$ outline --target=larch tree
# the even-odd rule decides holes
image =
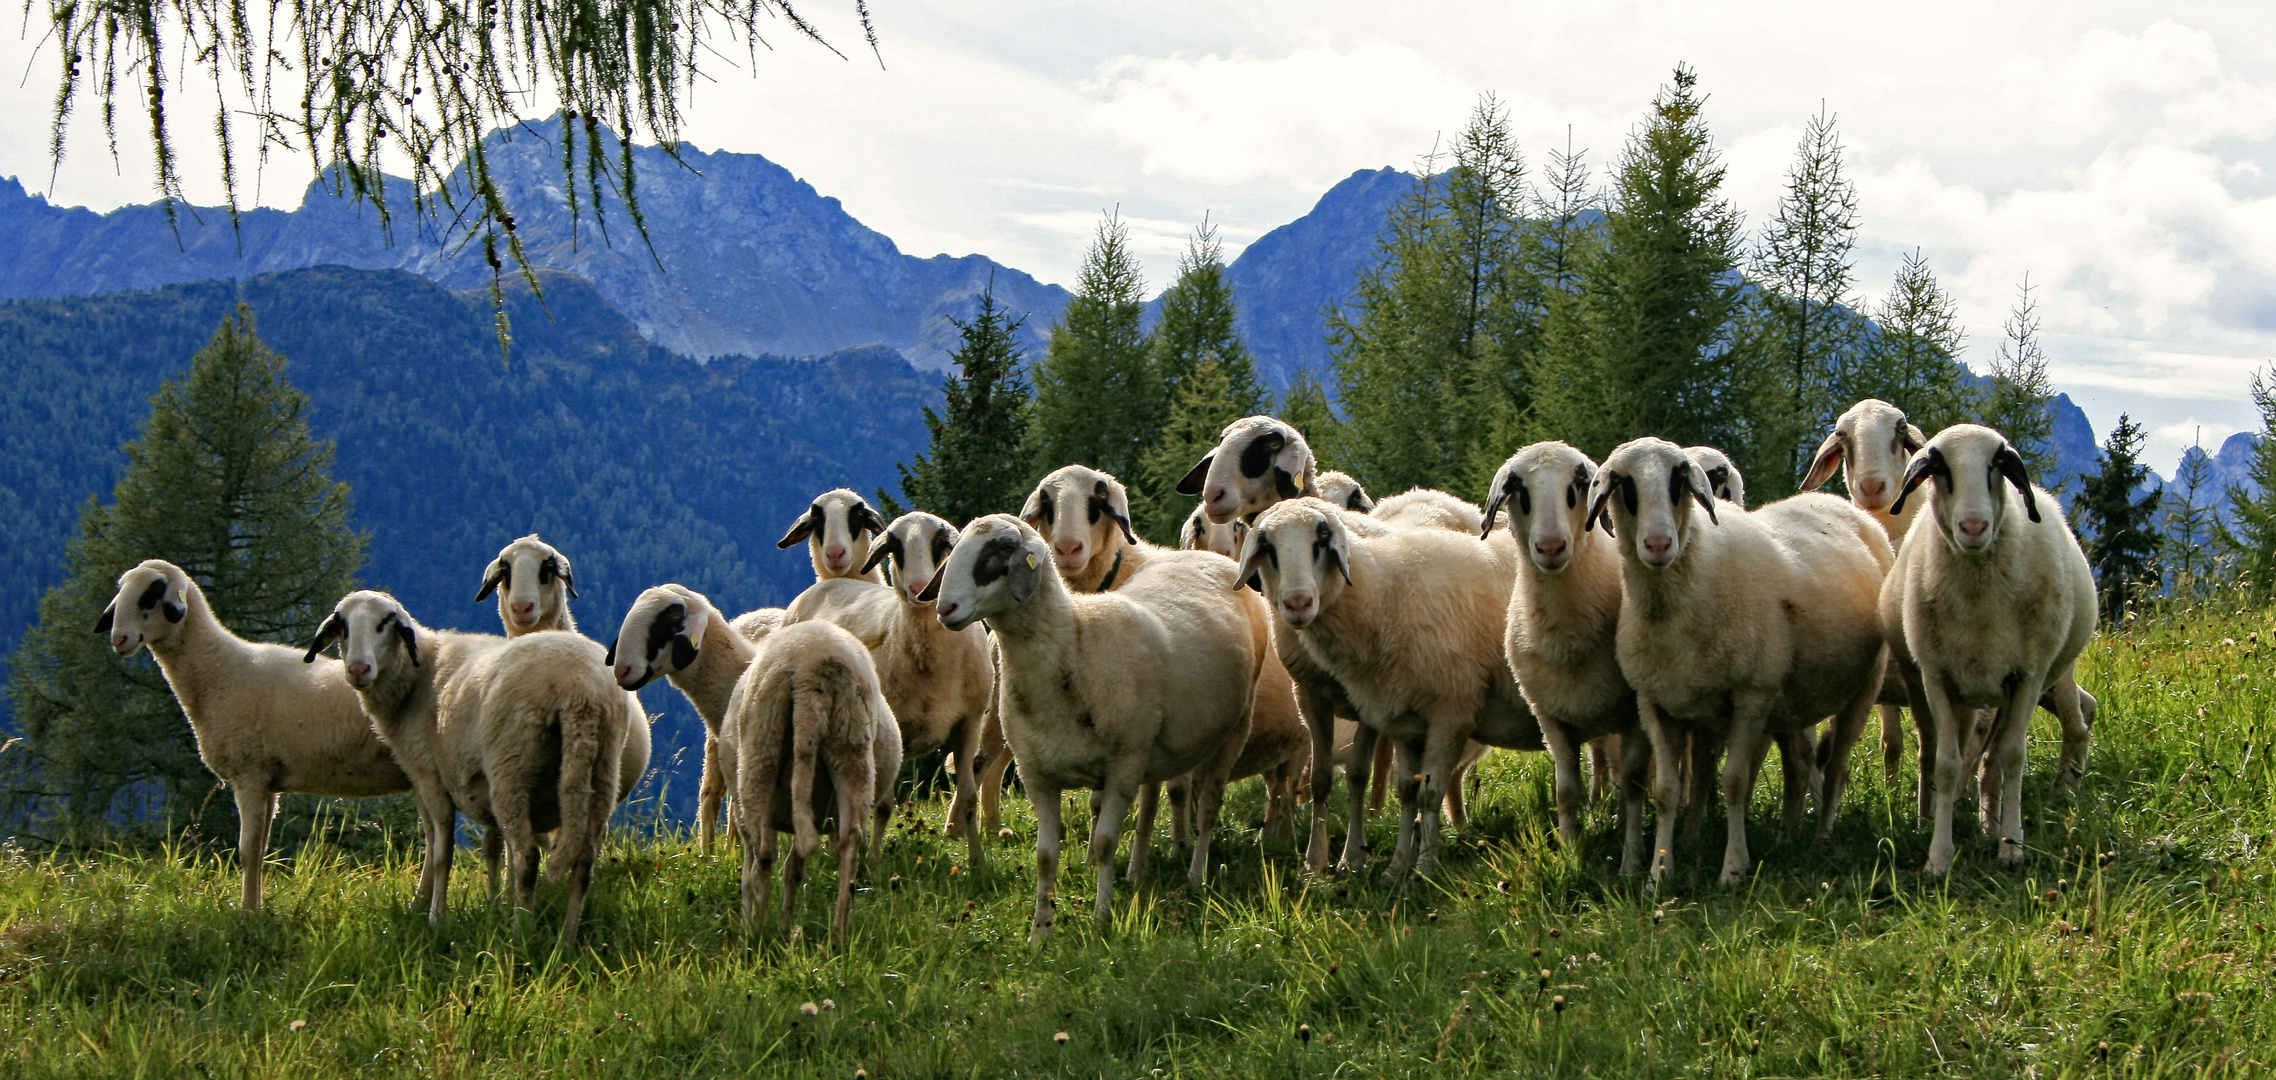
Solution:
[[[1126,479],[1138,476],[1140,462],[1160,431],[1168,404],[1143,325],[1145,307],[1143,278],[1130,245],[1127,226],[1113,213],[1101,220],[1081,269],[1075,293],[1051,331],[1045,357],[1034,373],[1035,395],[1030,407],[1027,438],[1029,462],[1039,475],[1067,464],[1082,464]]]
[[[1180,260],[1178,278],[1161,296],[1159,317],[1151,336],[1152,367],[1164,384],[1168,407],[1163,426],[1143,456],[1137,475],[1123,477],[1130,490],[1134,523],[1141,534],[1159,543],[1172,544],[1195,500],[1175,493],[1176,484],[1213,445],[1227,422],[1263,411],[1266,399],[1251,358],[1235,328],[1236,308],[1216,230],[1205,221],[1195,232]]]
[[[959,333],[959,347],[951,358],[959,373],[944,380],[942,409],[924,408],[923,417],[931,439],[928,453],[898,467],[903,495],[911,508],[934,512],[958,526],[989,513],[1016,512],[1024,499],[1030,478],[1024,447],[1031,389],[1019,370],[1025,356],[1015,337],[1026,316],[1012,316],[994,300],[992,281],[981,295],[979,309],[970,320],[951,320]],[[880,490],[880,499],[890,518],[902,511],[900,504]]]
[[[351,588],[365,557],[366,537],[350,527],[348,486],[329,477],[333,446],[309,434],[307,399],[285,379],[286,360],[259,342],[249,309],[239,306],[182,375],[162,385],[138,437],[124,446],[126,465],[109,505],[90,499],[66,554],[66,579],[48,592],[10,667],[9,696],[25,735],[24,753],[9,755],[7,782],[21,815],[57,815],[74,826],[106,821],[115,814],[178,827],[215,784],[197,757],[192,732],[148,653],[121,659],[89,627],[111,598],[118,575],[147,558],[173,561],[198,582],[222,625],[251,640],[303,644],[335,601]],[[234,835],[234,822],[207,826],[208,835]]]
[[[2246,484],[2229,484],[2225,491],[2230,505],[2225,520],[2216,520],[2215,532],[2220,548],[2232,559],[2237,583],[2252,597],[2263,600],[2276,595],[2276,365],[2254,373],[2250,394],[2263,424],[2246,465]]]
[[[1981,423],[2003,433],[2023,457],[2031,476],[2043,484],[2051,481],[2055,461],[2051,442],[2053,427],[2050,406],[2054,395],[2046,356],[2040,341],[2041,318],[2028,274],[2019,285],[2015,306],[2003,326],[2003,340],[1993,366],[1989,385],[1981,394]]]
[[[1889,291],[1876,308],[1878,332],[1839,375],[1837,403],[1842,406],[1867,398],[1878,398],[1903,409],[1914,424],[1930,435],[1949,425],[1973,419],[1975,396],[1964,365],[1957,358],[1965,335],[1957,319],[1957,304],[1943,291],[1918,249],[1904,257]]]
[[[1854,183],[1846,177],[1834,117],[1823,110],[1809,121],[1788,173],[1786,191],[1752,261],[1756,281],[1754,324],[1765,359],[1774,359],[1779,392],[1763,402],[1761,438],[1785,443],[1789,454],[1784,476],[1749,473],[1749,487],[1769,499],[1789,493],[1799,481],[1810,449],[1839,412],[1833,387],[1836,374],[1850,365],[1861,336],[1860,322],[1848,308],[1853,276],[1851,257],[1858,226],[1858,201]]]

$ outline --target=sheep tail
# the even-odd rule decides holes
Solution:
[[[603,830],[607,809],[613,806],[618,763],[604,760],[610,708],[622,709],[621,703],[607,702],[581,695],[559,711],[562,757],[558,793],[561,827],[556,848],[548,863],[548,877],[559,882],[570,870],[588,860],[596,835]]]
[[[819,849],[820,839],[813,812],[813,788],[821,743],[830,726],[833,694],[829,680],[815,677],[815,673],[803,672],[793,680],[791,719],[792,744],[791,799],[796,851],[803,858],[811,858]]]

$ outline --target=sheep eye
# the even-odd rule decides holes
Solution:
[[[1529,489],[1522,481],[1513,477],[1512,485],[1518,498],[1518,512],[1522,515],[1530,515],[1532,511]]]
[[[539,579],[541,584],[550,584],[558,574],[557,568],[551,560],[547,560],[539,565]]]
[[[1095,495],[1089,499],[1087,506],[1089,523],[1096,524],[1108,508],[1108,502],[1104,497]]]
[[[501,587],[511,589],[512,565],[502,560],[499,564],[499,583]]]

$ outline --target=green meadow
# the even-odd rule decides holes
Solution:
[[[1715,887],[1721,828],[1679,850],[1678,874],[1658,897],[1617,875],[1614,811],[1593,807],[1584,852],[1553,844],[1546,758],[1498,752],[1486,761],[1469,828],[1450,838],[1440,877],[1395,891],[1372,875],[1305,877],[1289,842],[1256,843],[1262,790],[1239,787],[1217,841],[1221,871],[1200,895],[1162,858],[1151,880],[1121,890],[1106,932],[1089,919],[1090,874],[1075,842],[1060,886],[1060,935],[1039,949],[1025,943],[1034,884],[1032,816],[1013,792],[985,872],[938,834],[946,796],[903,809],[880,860],[864,866],[850,950],[826,948],[833,869],[810,873],[799,935],[740,929],[736,850],[702,856],[684,830],[622,830],[609,845],[574,953],[556,950],[561,887],[546,885],[534,917],[485,904],[479,861],[461,854],[446,929],[410,913],[417,844],[369,823],[320,830],[274,858],[267,911],[237,911],[234,861],[203,846],[7,851],[0,865],[0,1076],[984,1077],[1766,1076],[2191,1077],[2276,1072],[2276,870],[2269,612],[2199,608],[2147,617],[2091,646],[2079,678],[2103,702],[2088,774],[2074,803],[2052,803],[2053,721],[2037,717],[2025,801],[2031,858],[2021,871],[2000,870],[1987,846],[1971,841],[1949,881],[1922,878],[1928,831],[1913,816],[1912,756],[1894,783],[1882,776],[1876,735],[1858,746],[1854,785],[1830,844],[1780,839],[1770,770],[1753,806],[1756,874],[1740,889]],[[1371,824],[1379,854],[1391,841],[1387,814]]]

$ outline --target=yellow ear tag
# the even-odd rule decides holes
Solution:
[[[1026,555],[1025,562],[1027,568],[1033,570],[1037,568],[1039,564],[1036,556],[1031,552]]]
[[[1302,475],[1295,478],[1295,484],[1300,494],[1305,491],[1307,485],[1306,480]]]

